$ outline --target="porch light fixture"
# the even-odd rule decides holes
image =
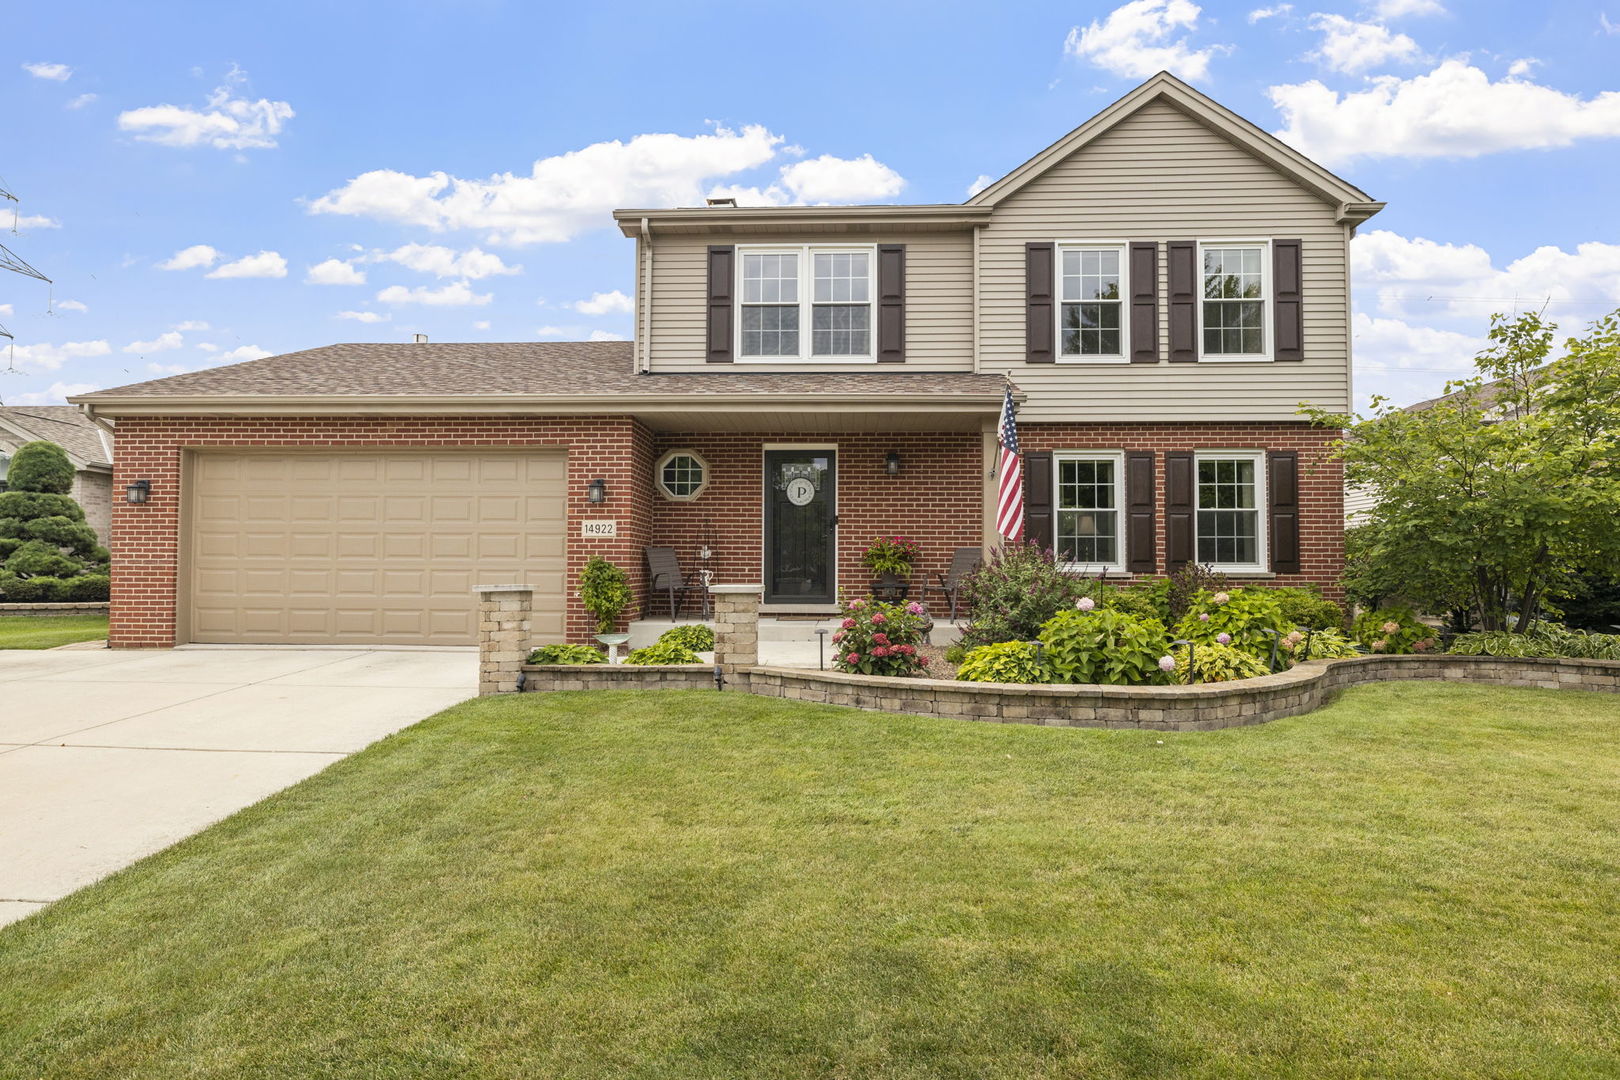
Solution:
[[[599,478],[592,481],[587,488],[588,501],[593,504],[600,504],[606,502],[606,489],[605,480]]]
[[[148,502],[151,486],[150,480],[141,479],[129,484],[126,489],[126,502],[130,504],[143,504]]]
[[[885,457],[885,472],[890,476],[897,476],[901,471],[902,459],[898,452],[890,450]]]

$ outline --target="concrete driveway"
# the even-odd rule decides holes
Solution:
[[[17,919],[249,805],[434,712],[476,695],[477,650],[191,649],[170,650],[96,650],[0,651],[0,925]]]

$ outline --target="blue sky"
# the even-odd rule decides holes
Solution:
[[[632,249],[607,216],[613,206],[690,204],[718,189],[769,202],[959,202],[976,181],[1004,173],[1163,66],[1390,204],[1355,241],[1357,390],[1409,401],[1428,396],[1469,363],[1491,312],[1542,305],[1568,329],[1620,304],[1620,1],[1519,4],[1428,0],[1214,3],[843,4],[549,5],[492,2],[287,3],[277,5],[57,3],[9,10],[10,66],[0,71],[0,184],[21,198],[15,235],[8,207],[0,241],[54,279],[55,286],[0,273],[0,322],[16,336],[0,392],[6,404],[58,403],[64,394],[343,340],[521,340],[629,336]]]

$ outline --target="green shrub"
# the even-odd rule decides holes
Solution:
[[[1436,644],[1433,629],[1421,623],[1409,608],[1388,608],[1363,613],[1354,620],[1352,635],[1356,641],[1373,653],[1392,655],[1432,651]]]
[[[529,664],[598,664],[606,662],[606,656],[598,649],[590,646],[571,644],[554,644],[541,647],[533,651],[527,660]]]
[[[21,525],[23,521],[50,516],[63,516],[75,521],[84,521],[85,517],[83,510],[69,495],[16,490],[0,491],[0,536],[22,537]]]
[[[1044,683],[1050,681],[1048,668],[1037,657],[1039,650],[1035,643],[1020,641],[1009,641],[974,648],[967,653],[957,671],[956,678],[963,681],[1000,683]]]
[[[1141,617],[1100,606],[1092,610],[1069,609],[1055,614],[1041,629],[1039,640],[1044,644],[1046,661],[1054,682],[1067,683],[1130,685],[1164,681],[1159,661],[1167,654],[1168,640],[1163,624],[1157,619]]]
[[[1011,545],[993,553],[981,566],[962,580],[959,600],[970,616],[957,644],[946,655],[957,663],[974,647],[1008,641],[1027,641],[1035,638],[1044,624],[1060,611],[1071,606],[1087,587],[1085,583],[1061,569],[1050,552],[1035,545]]]
[[[696,664],[701,662],[700,657],[692,650],[674,643],[660,642],[641,649],[631,651],[625,659],[625,664],[636,665]]]
[[[110,595],[110,577],[105,574],[87,574],[69,579],[65,582],[65,600],[73,602],[103,602],[108,600]]]
[[[1362,655],[1354,643],[1339,630],[1328,629],[1305,632],[1296,631],[1284,637],[1280,653],[1292,662],[1311,660],[1348,658]]]
[[[1337,604],[1322,597],[1318,587],[1278,587],[1267,590],[1280,604],[1285,623],[1291,627],[1315,630],[1342,630],[1345,623],[1344,610]]]
[[[662,633],[657,640],[661,643],[668,643],[680,646],[696,652],[712,651],[715,646],[715,638],[713,630],[705,624],[689,624],[672,627]]]
[[[612,633],[615,629],[619,616],[632,602],[633,597],[625,571],[600,556],[591,556],[581,573],[580,584],[580,598],[586,610],[596,617],[598,633]]]
[[[56,444],[43,441],[24,443],[14,452],[7,477],[7,486],[12,491],[50,493],[65,495],[71,491],[75,473],[74,469],[65,452]]]
[[[1226,682],[1263,676],[1270,673],[1268,664],[1254,655],[1231,646],[1217,644],[1199,644],[1190,650],[1184,645],[1175,647],[1172,653],[1176,666],[1173,675],[1175,681],[1182,683]],[[1189,665],[1189,650],[1193,656]]]
[[[54,515],[33,519],[21,525],[21,531],[27,539],[36,539],[59,548],[67,549],[82,557],[91,555],[99,545],[99,540],[93,528],[81,521],[76,521],[66,516]]]
[[[1177,622],[1185,617],[1200,594],[1210,594],[1227,591],[1226,576],[1207,565],[1196,563],[1187,563],[1170,575],[1164,582],[1164,620],[1167,625]]]
[[[1235,588],[1229,591],[1200,592],[1189,602],[1186,613],[1173,629],[1173,637],[1198,643],[1228,645],[1269,661],[1273,650],[1273,633],[1279,639],[1295,628],[1284,615],[1282,602],[1273,595],[1275,590],[1260,588]]]
[[[1151,584],[1120,587],[1094,578],[1081,578],[1076,581],[1076,598],[1091,598],[1097,606],[1125,612],[1140,617],[1157,619],[1164,622],[1162,598]]]
[[[1574,630],[1555,623],[1537,622],[1524,634],[1502,631],[1471,633],[1458,636],[1451,644],[1449,652],[1453,654],[1501,657],[1536,657],[1620,660],[1620,635],[1600,634]]]
[[[928,661],[918,650],[925,627],[931,625],[923,605],[915,601],[904,604],[889,604],[858,597],[844,604],[840,629],[830,637],[835,647],[835,667],[841,671],[871,675],[909,677],[924,674]]]
[[[29,540],[16,549],[8,558],[5,566],[8,571],[19,576],[32,578],[40,576],[71,577],[78,573],[83,566],[81,562],[60,553],[57,547],[40,540]]]
[[[8,573],[0,574],[0,594],[6,602],[23,603],[37,603],[64,602],[68,597],[68,582],[54,576],[47,575],[24,578]]]

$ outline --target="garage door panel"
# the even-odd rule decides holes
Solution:
[[[536,586],[536,634],[548,640],[561,639],[565,599],[564,455],[556,450],[504,452],[389,451],[285,453],[198,453],[192,473],[189,557],[192,640],[247,643],[472,644],[476,639],[476,585],[488,582],[525,581]]]

